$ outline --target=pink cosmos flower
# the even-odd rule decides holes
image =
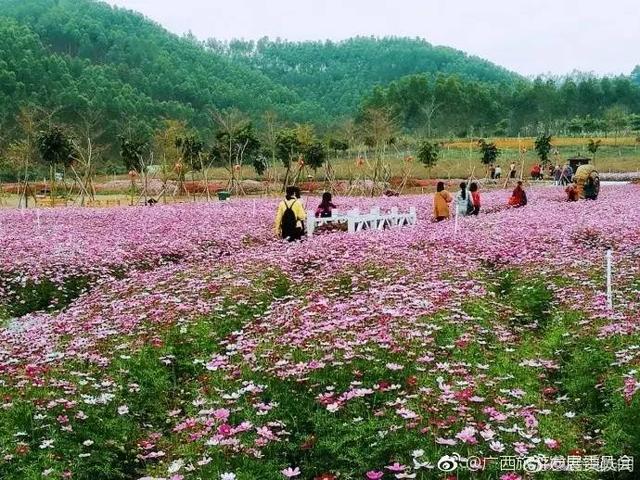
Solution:
[[[503,443],[499,441],[492,441],[489,446],[491,450],[492,450],[499,453],[503,452],[505,449],[505,447]]]
[[[218,409],[213,412],[213,415],[215,419],[221,421],[225,421],[229,418],[230,412],[228,409],[222,408]]]
[[[624,382],[623,393],[624,398],[627,404],[631,403],[633,397],[638,390],[640,390],[640,382],[633,377],[627,377]]]
[[[507,473],[500,476],[500,480],[522,480],[522,477],[516,473],[510,472],[511,473]]]
[[[521,442],[516,442],[513,444],[515,452],[521,455],[525,455],[529,452],[529,448],[525,443]]]
[[[558,441],[554,439],[548,438],[547,437],[544,441],[544,443],[548,448],[553,449],[558,449],[560,445]]]
[[[397,462],[395,462],[391,465],[389,465],[385,467],[387,469],[392,472],[396,473],[403,472],[405,471],[407,467]]]
[[[456,434],[456,438],[457,438],[465,443],[472,444],[477,444],[478,440],[475,437],[477,430],[473,427],[470,426],[465,428],[460,432]]]
[[[375,471],[371,470],[373,471],[368,471],[365,475],[365,477],[369,480],[380,480],[384,475],[385,474],[381,471]]]
[[[281,471],[282,475],[286,477],[287,478],[292,478],[300,475],[301,473],[300,469],[296,466],[293,470],[291,467],[287,467],[287,468]]]
[[[453,446],[457,444],[457,441],[454,439],[448,439],[440,437],[437,437],[435,441],[438,444],[444,445]]]

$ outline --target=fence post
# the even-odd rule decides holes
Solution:
[[[455,210],[454,229],[454,237],[456,237],[458,232],[458,219],[459,213],[457,203],[455,206]]]
[[[355,233],[355,219],[352,213],[348,217],[348,233]]]
[[[315,217],[309,214],[307,216],[307,235],[311,237],[314,233],[315,229]]]
[[[606,264],[607,286],[607,304],[609,309],[612,310],[613,308],[612,283],[612,250],[610,246],[606,253]]]

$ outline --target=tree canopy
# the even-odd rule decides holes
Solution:
[[[195,158],[218,148],[225,129],[211,119],[212,112],[240,111],[251,125],[250,136],[262,145],[251,143],[247,160],[255,162],[259,154],[288,163],[302,154],[312,142],[300,136],[304,129],[315,129],[314,148],[311,162],[321,163],[326,147],[336,153],[354,145],[355,131],[366,144],[381,149],[405,133],[426,138],[452,136],[489,137],[495,135],[537,136],[547,132],[596,136],[609,132],[617,135],[626,128],[640,130],[640,66],[627,76],[597,78],[589,75],[529,80],[484,60],[447,47],[436,47],[421,39],[359,37],[339,42],[291,42],[264,38],[258,41],[199,41],[192,35],[176,36],[140,14],[92,0],[0,0],[0,149],[19,144],[26,134],[18,118],[26,110],[38,112],[38,131],[58,124],[71,134],[82,126],[84,117],[96,117],[96,141],[105,147],[104,162],[120,157],[123,137],[132,142],[155,138],[170,120],[183,126],[175,136],[188,140],[186,149],[165,140],[164,149],[172,155],[180,153],[193,168],[202,163]],[[128,155],[128,167],[136,167],[135,155]],[[268,118],[278,118],[277,130],[274,125]]]

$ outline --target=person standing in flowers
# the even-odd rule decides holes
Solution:
[[[296,187],[289,186],[286,190],[285,199],[279,204],[275,220],[275,233],[282,238],[291,241],[296,241],[301,239],[304,234],[304,223],[306,219],[306,213],[304,207],[300,201],[300,190]]]
[[[324,192],[322,198],[322,200],[315,212],[315,217],[326,218],[330,218],[332,215],[332,209],[335,209],[336,207],[332,202],[332,194],[329,192]]]
[[[465,181],[460,184],[460,190],[457,194],[455,199],[457,214],[461,216],[465,216],[470,214],[474,212],[474,207],[471,200],[471,196],[467,189],[467,185]]]
[[[516,177],[516,164],[512,162],[510,165],[509,176],[510,179],[515,179]]]
[[[515,207],[521,207],[527,205],[528,201],[527,198],[526,193],[522,187],[523,184],[522,181],[518,181],[515,189],[513,190],[512,195],[509,200],[509,205]]]
[[[473,208],[470,213],[477,216],[479,214],[481,205],[481,197],[479,191],[479,187],[476,182],[472,182],[469,187],[471,202]]]
[[[569,164],[565,164],[565,165],[562,170],[561,175],[561,184],[564,186],[568,185],[572,182],[573,178],[573,173],[574,173],[572,168]]]
[[[559,186],[561,182],[562,172],[562,170],[559,165],[556,165],[553,171],[553,177],[555,186]]]
[[[434,210],[434,216],[437,222],[439,222],[448,219],[450,216],[450,212],[449,205],[453,200],[452,196],[445,188],[444,182],[441,181],[437,183],[437,190],[434,196],[433,202]]]

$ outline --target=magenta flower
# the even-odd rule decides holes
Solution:
[[[522,480],[522,477],[516,473],[510,472],[511,473],[507,473],[500,476],[500,480]]]

